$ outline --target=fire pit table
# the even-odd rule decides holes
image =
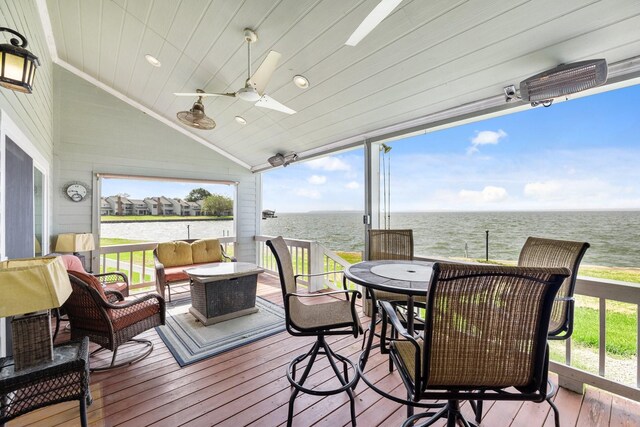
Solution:
[[[242,262],[230,262],[207,264],[183,270],[189,275],[191,281],[191,291],[192,306],[188,311],[206,326],[257,312],[259,310],[255,307],[257,284],[257,276],[265,270],[253,264]]]

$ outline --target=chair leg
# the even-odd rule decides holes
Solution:
[[[87,421],[87,411],[86,404],[87,406],[86,398],[82,397],[80,400],[80,415],[81,427],[86,427],[88,426]]]
[[[553,410],[554,416],[555,427],[560,427],[560,416],[559,411],[557,407],[550,397],[547,397],[546,400],[549,404]]]
[[[304,354],[295,358],[289,365],[287,372],[287,378],[294,389],[289,399],[288,416],[287,425],[291,426],[294,410],[294,401],[300,391],[309,394],[319,396],[326,396],[344,392],[348,394],[350,401],[350,409],[352,421],[352,425],[356,426],[355,415],[355,397],[353,391],[359,378],[358,372],[355,364],[345,357],[333,352],[327,343],[323,335],[319,335],[311,350]],[[304,387],[304,383],[309,375],[318,354],[324,354],[341,385],[341,387],[328,390],[323,390]],[[308,362],[299,380],[296,381],[293,376],[297,364],[308,358]],[[355,373],[351,380],[348,379],[348,368],[349,364]],[[339,367],[336,361],[343,363],[344,376]]]
[[[124,366],[132,364],[145,358],[152,352],[154,347],[152,342],[148,340],[144,339],[132,339],[126,342],[129,343],[133,342],[137,343],[142,344],[148,349],[142,351],[138,354],[128,358],[120,362],[116,363],[116,359],[118,348],[114,349],[110,365],[104,366],[94,367],[90,365],[90,372],[96,372],[105,371],[118,368]],[[90,353],[90,357],[101,351],[106,350],[105,346],[100,348]]]

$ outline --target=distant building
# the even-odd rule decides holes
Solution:
[[[129,199],[133,204],[133,214],[136,215],[149,215],[150,211],[147,205],[144,200],[136,199]]]
[[[132,215],[134,211],[132,202],[128,198],[124,196],[117,195],[115,196],[110,196],[106,198],[107,203],[109,204],[115,215]]]
[[[112,207],[106,199],[107,198],[101,197],[100,202],[101,200],[100,214],[103,215],[110,215],[108,216],[114,215],[114,211]]]

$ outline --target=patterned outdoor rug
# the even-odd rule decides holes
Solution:
[[[275,334],[285,330],[285,316],[283,308],[257,296],[256,305],[259,312],[212,325],[208,327],[197,321],[194,316],[189,313],[190,300],[167,304],[166,325],[156,327],[157,332],[181,367],[216,355]]]

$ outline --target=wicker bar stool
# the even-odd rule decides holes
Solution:
[[[291,426],[293,417],[294,401],[300,391],[317,396],[326,396],[346,392],[349,396],[352,425],[356,425],[354,389],[359,377],[354,363],[347,358],[334,352],[329,346],[325,338],[328,335],[352,335],[356,338],[362,330],[356,310],[355,299],[361,297],[360,292],[353,290],[337,291],[314,294],[297,293],[297,278],[304,275],[294,275],[291,256],[286,243],[281,236],[265,242],[273,253],[277,263],[284,300],[286,327],[288,332],[294,336],[317,336],[316,342],[309,351],[295,358],[289,365],[287,371],[287,378],[294,389],[289,401],[287,426]],[[304,384],[312,369],[318,355],[325,355],[340,384],[338,388],[322,390],[307,388]],[[336,299],[330,302],[307,304],[303,302],[338,294],[345,295],[346,299]],[[305,360],[307,363],[301,376],[296,380],[296,367]],[[349,380],[348,369],[353,370],[353,377]],[[338,367],[337,362],[342,363],[342,373]]]

